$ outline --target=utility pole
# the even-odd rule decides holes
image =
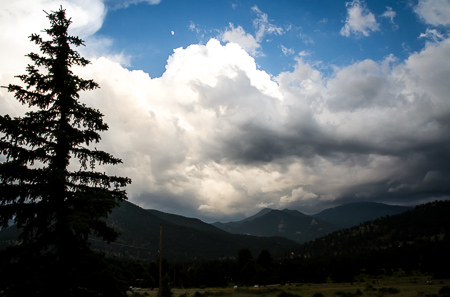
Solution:
[[[158,296],[161,297],[162,293],[162,226],[160,223],[160,234],[159,251],[159,287]]]

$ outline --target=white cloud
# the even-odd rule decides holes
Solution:
[[[225,42],[232,42],[237,44],[241,46],[245,50],[253,56],[260,56],[263,54],[259,50],[260,46],[259,42],[250,34],[245,32],[245,30],[239,25],[236,29],[232,23],[229,24],[229,29],[224,32],[221,36],[221,40]]]
[[[262,12],[256,5],[252,7],[252,11],[256,13],[258,17],[254,20],[253,19],[253,24],[256,29],[257,29],[256,36],[256,40],[261,41],[263,37],[267,34],[272,34],[281,35],[285,32],[282,28],[275,25],[271,24],[266,13]]]
[[[450,25],[450,0],[420,0],[418,4],[414,10],[426,23],[436,26],[443,25]]]
[[[306,34],[300,33],[299,36],[300,38],[306,45],[313,44],[315,43],[313,39],[307,35]]]
[[[104,2],[108,4],[108,6],[112,8],[113,9],[121,9],[126,8],[131,5],[135,5],[141,3],[146,3],[150,5],[156,5],[160,4],[162,0],[104,0]]]
[[[295,50],[291,48],[286,48],[285,46],[281,45],[280,46],[284,55],[286,56],[295,54]]]
[[[360,37],[361,34],[365,36],[369,36],[371,31],[379,31],[379,25],[376,20],[374,14],[369,11],[366,6],[365,2],[360,0],[354,0],[354,1],[346,3],[347,9],[347,16],[344,27],[341,29],[340,34],[344,36],[349,37],[352,33]]]
[[[388,18],[392,25],[394,30],[398,29],[398,25],[395,23],[394,19],[396,15],[396,13],[391,7],[387,6],[386,9],[387,9],[381,16],[385,18]]]
[[[292,190],[293,191],[289,194],[281,197],[280,200],[281,205],[289,205],[293,203],[294,202],[318,198],[318,195],[315,194],[307,191],[305,191],[303,187],[299,187]]]
[[[445,37],[435,29],[431,29],[427,28],[425,33],[421,33],[419,37],[420,38],[424,38],[429,40],[433,42],[437,42],[442,41]]]
[[[249,33],[245,32],[242,26],[235,27],[231,22],[229,25],[229,29],[225,30],[219,37],[222,41],[227,42],[233,42],[238,44],[250,54],[255,57],[260,56],[264,56],[260,49],[262,40],[265,35],[272,34],[280,35],[284,34],[284,30],[280,27],[278,27],[270,23],[267,13],[262,12],[256,5],[252,7],[252,11],[257,14],[257,18],[253,20],[253,24],[256,30],[255,36]]]
[[[105,115],[105,119],[110,125],[110,132],[103,137],[103,147],[125,160],[118,172],[133,178],[133,185],[129,190],[131,197],[138,197],[144,193],[149,194],[164,190],[167,194],[184,196],[199,204],[194,208],[214,213],[221,212],[225,209],[237,211],[240,207],[235,206],[245,204],[244,210],[257,203],[248,199],[249,195],[254,195],[272,183],[273,173],[255,169],[254,174],[248,175],[254,166],[249,166],[247,169],[220,161],[223,157],[220,147],[224,136],[233,134],[236,125],[244,125],[250,117],[263,122],[276,121],[276,98],[272,97],[273,92],[276,96],[277,86],[266,73],[257,70],[254,60],[243,50],[231,43],[223,47],[217,40],[212,40],[205,45],[193,45],[185,49],[177,49],[168,61],[167,70],[161,78],[152,79],[140,71],[129,71],[106,59],[93,60],[92,65],[80,71],[86,76],[92,77],[100,84],[101,89],[83,96],[88,103],[102,110]],[[139,201],[148,206],[155,206],[155,201]],[[97,98],[109,98],[104,103]],[[265,112],[267,118],[259,119]],[[254,180],[255,175],[259,180],[256,184]]]

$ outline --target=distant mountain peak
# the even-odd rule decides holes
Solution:
[[[325,210],[313,216],[309,216],[297,210],[285,209],[280,210],[267,208],[262,209],[254,215],[240,221],[225,223],[213,223],[214,226],[231,233],[238,234],[249,234],[259,236],[283,236],[301,243],[317,238],[339,229],[357,225],[362,222],[376,219],[388,215],[395,215],[411,209],[407,207],[394,206],[376,202],[353,202]]]
[[[324,235],[332,231],[336,230],[336,227],[319,219],[308,216],[296,210],[285,209],[281,210],[265,208],[254,215],[238,222],[220,223],[214,223],[213,225],[228,232],[236,234],[249,234],[257,236],[282,236],[300,243],[302,243]]]

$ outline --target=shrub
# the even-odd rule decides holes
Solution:
[[[364,294],[358,289],[355,293],[339,291],[335,292],[335,296],[336,295],[344,297],[349,297],[360,296]]]
[[[444,286],[439,290],[439,294],[445,296],[450,296],[450,287],[448,286]]]
[[[355,296],[350,292],[346,292],[339,291],[335,292],[336,295],[344,297],[351,297]]]
[[[299,295],[297,295],[289,292],[283,291],[276,296],[278,297],[302,297]]]
[[[399,289],[391,287],[389,288],[384,288],[384,287],[379,289],[379,292],[384,293],[394,294],[398,294],[400,291]]]

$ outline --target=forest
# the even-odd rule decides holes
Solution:
[[[261,250],[259,254],[254,254],[248,249],[241,249],[233,259],[223,259],[179,262],[164,260],[163,271],[166,281],[174,287],[222,287],[234,285],[245,286],[278,284],[301,283],[353,282],[362,275],[377,276],[387,276],[400,273],[407,275],[419,273],[428,275],[435,279],[450,278],[450,253],[450,243],[449,236],[450,220],[448,214],[450,210],[450,201],[434,201],[417,207],[400,215],[388,216],[372,221],[366,222],[354,227],[343,229],[302,245],[294,252],[274,256],[267,250]],[[154,287],[158,278],[158,266],[156,261],[148,262],[125,260],[117,260],[118,265],[127,273],[128,281],[137,286]]]

